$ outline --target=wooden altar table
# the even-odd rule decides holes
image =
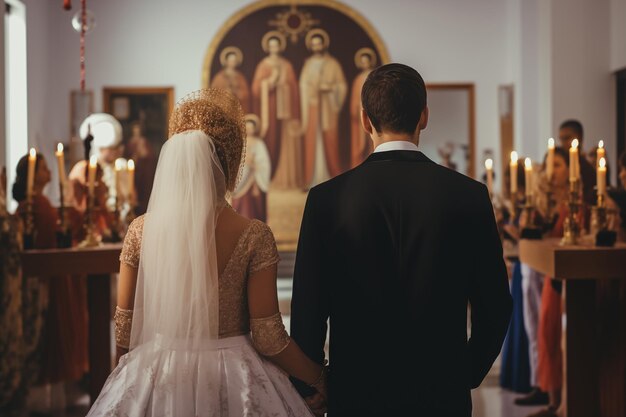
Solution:
[[[91,402],[95,401],[111,371],[111,360],[112,356],[111,347],[111,274],[119,273],[119,260],[122,244],[105,244],[101,247],[86,249],[75,249],[30,250],[22,252],[22,264],[23,276],[50,277],[65,275],[86,275],[89,319],[89,353],[90,375],[89,393]]]
[[[520,260],[539,272],[563,281],[564,326],[563,330],[564,370],[564,382],[563,399],[567,417],[626,417],[626,244],[618,243],[614,248],[600,248],[589,246],[577,246],[561,247],[558,239],[537,240],[521,240],[520,245]]]

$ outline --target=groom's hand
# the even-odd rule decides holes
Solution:
[[[314,414],[318,416],[322,417],[327,411],[326,397],[317,392],[315,394],[305,398],[306,403]]]

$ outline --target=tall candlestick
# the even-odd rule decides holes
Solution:
[[[134,183],[135,169],[135,165],[134,160],[130,159],[127,164],[128,178],[128,189],[129,197],[132,201],[132,197],[134,194]]]
[[[98,163],[97,162],[97,156],[93,155],[90,159],[88,173],[88,187],[89,197],[93,199],[95,194],[94,192],[95,188],[95,183],[97,167]]]
[[[579,143],[578,139],[574,139],[572,142],[571,147],[569,151],[570,163],[569,165],[570,169],[570,182],[573,182],[579,179],[579,175],[580,171],[578,167],[579,167],[579,153],[578,149]]]
[[[525,161],[525,186],[526,196],[529,201],[532,196],[533,192],[533,188],[532,179],[533,171],[532,162],[530,158],[526,158]]]
[[[493,195],[493,161],[492,159],[488,159],[485,161],[485,165],[487,177],[487,186],[489,193],[490,196]]]
[[[58,171],[59,179],[60,184],[63,185],[65,182],[65,175],[64,152],[64,148],[62,143],[57,144],[57,150],[55,153],[57,160]]]
[[[597,169],[597,194],[600,196],[604,196],[606,193],[606,175],[607,171],[605,158],[601,158],[599,161],[599,165]]]
[[[512,198],[517,192],[517,182],[518,160],[518,155],[516,151],[511,152],[510,171],[510,192]]]
[[[597,153],[597,165],[599,168],[599,163],[602,158],[606,158],[604,145],[604,141],[602,140],[600,140],[598,144]]]
[[[121,172],[125,167],[124,160],[120,158],[118,158],[115,162],[115,185],[116,199],[119,200],[120,196],[120,192],[121,186],[120,182],[121,180],[120,178]]]
[[[27,182],[27,201],[32,201],[33,189],[34,183],[37,154],[36,150],[31,147],[28,158]]]
[[[546,174],[549,182],[552,178],[554,167],[555,144],[554,138],[550,138],[548,142],[548,151],[546,161]]]

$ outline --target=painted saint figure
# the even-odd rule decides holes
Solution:
[[[300,81],[302,121],[305,137],[305,185],[310,188],[343,172],[339,147],[339,134],[338,125],[340,112],[345,102],[347,91],[347,85],[343,71],[339,62],[327,52],[330,41],[327,33],[321,29],[313,29],[306,34],[306,46],[313,54],[306,59],[301,74]]]
[[[280,188],[296,188],[302,186],[301,161],[300,132],[298,121],[300,116],[299,105],[298,86],[293,68],[290,62],[280,55],[285,49],[288,42],[282,33],[275,31],[270,31],[263,36],[262,43],[263,50],[269,55],[257,64],[252,84],[253,106],[255,113],[261,116],[260,135],[264,140],[267,146],[272,166],[272,177],[276,176],[276,186]],[[281,151],[284,155],[285,162],[281,163]]]
[[[246,132],[247,135],[245,161],[242,170],[241,178],[236,188],[233,193],[232,207],[242,215],[251,219],[257,219],[264,222],[267,222],[267,201],[266,196],[269,188],[271,171],[271,163],[267,148],[263,140],[259,137],[260,119],[255,114],[249,114],[245,116]]]
[[[128,139],[124,157],[127,159],[132,159],[136,165],[135,178],[135,187],[136,199],[135,214],[140,215],[146,212],[150,198],[158,160],[157,153],[149,139],[144,136],[141,122],[137,121],[132,124],[131,132],[132,136]]]
[[[220,54],[220,62],[223,68],[212,78],[211,87],[215,88],[219,88],[231,91],[240,100],[244,113],[250,110],[250,91],[248,83],[243,74],[237,69],[243,62],[243,54],[239,48],[232,46],[228,46],[223,49]]]
[[[355,78],[352,84],[350,103],[351,131],[351,167],[354,168],[363,162],[372,151],[373,144],[361,125],[361,91],[367,77],[372,70],[376,65],[376,53],[370,48],[360,48],[355,55],[355,64],[361,71]]]

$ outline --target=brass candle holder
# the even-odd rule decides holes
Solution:
[[[86,236],[84,240],[78,244],[78,248],[90,248],[97,247],[101,245],[101,240],[100,236],[96,233],[94,221],[93,217],[95,209],[95,199],[93,195],[88,195],[88,202],[85,215],[85,222],[84,229],[85,227]]]
[[[533,203],[532,196],[528,195],[527,194],[525,204],[521,208],[526,216],[526,225],[521,231],[520,237],[523,239],[527,239],[538,240],[542,238],[542,231],[540,227],[536,224],[536,211],[535,207]]]
[[[592,235],[597,235],[600,231],[608,229],[607,212],[606,202],[604,195],[597,195],[597,205],[592,207],[591,230]]]
[[[548,182],[548,188],[546,193],[547,201],[547,210],[546,217],[550,222],[553,219],[556,206],[556,201],[554,197],[553,187],[551,183],[552,182]]]
[[[118,194],[116,194],[115,199],[115,208],[113,214],[111,229],[111,236],[110,240],[114,243],[117,243],[121,241],[120,231],[121,217],[120,202]]]
[[[595,239],[595,245],[602,247],[610,247],[614,246],[617,239],[617,233],[609,228],[609,213],[613,211],[607,206],[605,195],[599,194],[597,198],[597,202],[596,206],[592,207],[591,230],[592,235]]]
[[[64,195],[64,187],[63,182],[59,181],[60,198],[59,215],[57,235],[57,247],[62,248],[68,248],[72,246],[72,236],[68,226],[67,217],[67,213],[65,208]]]
[[[25,250],[34,249],[34,240],[35,236],[34,217],[33,209],[32,196],[27,196],[26,210],[24,214],[24,224],[23,245]]]
[[[570,179],[570,185],[569,200],[568,204],[569,208],[569,213],[564,222],[564,234],[560,245],[576,245],[579,241],[581,232],[579,224],[579,219],[581,204],[580,200],[581,196],[580,189],[580,179]]]

